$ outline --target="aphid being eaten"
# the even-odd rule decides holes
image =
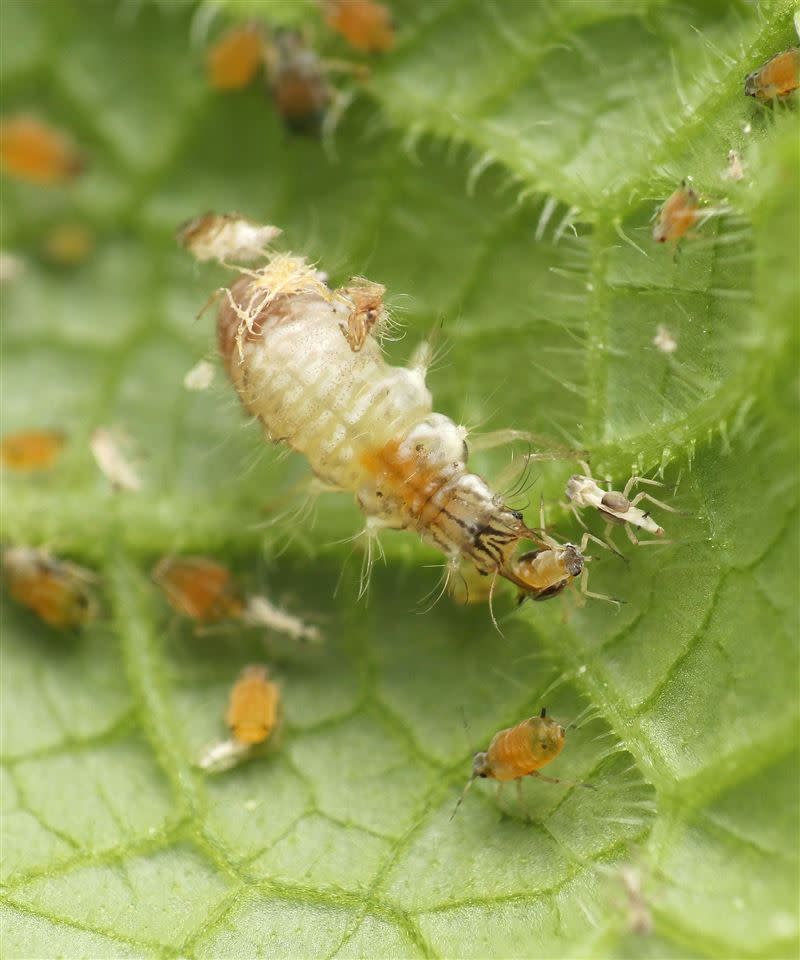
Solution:
[[[251,756],[256,748],[268,740],[279,723],[280,699],[280,687],[270,680],[266,666],[251,665],[244,668],[231,690],[225,719],[231,733],[230,740],[217,742],[207,747],[198,761],[198,766],[209,772],[219,772],[229,769]]]
[[[65,629],[82,627],[97,616],[98,606],[92,588],[97,579],[92,572],[71,563],[57,559],[43,550],[25,547],[6,548],[2,554],[3,570],[12,598],[34,612],[43,621],[54,628]]]
[[[264,63],[266,44],[264,32],[258,23],[249,23],[234,28],[221,37],[209,50],[207,56],[207,71],[209,84],[213,89],[226,91],[242,89],[253,80]]]
[[[330,28],[343,37],[354,49],[364,53],[385,53],[394,47],[395,35],[391,12],[388,7],[373,0],[323,0],[323,6],[326,23]]]
[[[495,734],[486,750],[474,755],[472,773],[456,805],[450,819],[454,817],[467,792],[477,778],[490,778],[502,783],[515,780],[521,792],[521,778],[531,776],[550,783],[560,783],[594,789],[593,785],[545,776],[539,770],[554,760],[562,751],[565,743],[566,729],[546,714],[546,708],[542,708],[540,715],[525,720],[513,727],[502,730]]]
[[[800,47],[793,47],[772,57],[757,70],[749,74],[745,80],[744,91],[746,95],[762,101],[770,101],[787,97],[800,87]]]
[[[177,242],[189,251],[200,262],[215,260],[223,264],[227,261],[251,262],[266,256],[268,245],[283,232],[275,226],[257,224],[236,213],[222,214],[208,212],[181,225],[176,232]]]
[[[57,430],[29,430],[5,435],[0,441],[0,462],[4,467],[21,472],[31,472],[48,470],[52,468],[61,454],[66,441],[65,433]]]
[[[227,568],[205,557],[187,556],[183,557],[165,557],[156,566],[152,572],[153,579],[161,588],[171,606],[179,613],[201,624],[210,624],[239,617],[244,609],[244,601]]]
[[[644,499],[669,512],[678,513],[676,509],[656,499],[647,492],[640,492],[631,500],[628,496],[637,485],[664,486],[657,481],[633,475],[629,479],[623,491],[603,490],[591,475],[589,464],[581,463],[586,475],[573,475],[567,483],[566,494],[573,512],[580,523],[585,526],[578,510],[586,508],[596,508],[607,522],[605,530],[605,543],[613,552],[618,552],[611,539],[613,524],[622,524],[630,541],[635,545],[642,545],[669,542],[662,540],[639,540],[633,531],[634,526],[660,538],[664,538],[664,530],[648,513],[637,507]]]
[[[653,229],[653,239],[657,242],[678,241],[697,223],[702,215],[700,208],[700,199],[697,193],[683,181],[680,187],[673,192],[660,209],[656,223]]]
[[[424,343],[406,369],[387,365],[373,330],[365,330],[359,351],[352,348],[353,284],[331,291],[304,258],[276,254],[258,270],[243,270],[223,300],[218,313],[218,342],[228,373],[247,411],[261,421],[269,437],[285,442],[307,457],[316,478],[329,488],[352,492],[367,518],[368,547],[378,529],[409,529],[447,556],[451,574],[465,561],[489,578],[504,577],[529,594],[541,594],[543,586],[525,581],[531,564],[514,556],[523,538],[565,553],[552,539],[527,527],[521,513],[508,507],[483,479],[467,470],[466,430],[432,409],[432,398],[424,383],[430,348]],[[374,311],[383,309],[375,284]],[[579,562],[572,547],[572,566]],[[501,432],[497,444],[508,438]],[[481,446],[492,446],[491,437]]]
[[[85,158],[66,134],[33,116],[22,114],[0,120],[0,169],[13,176],[32,183],[54,185],[68,183],[85,170]]]

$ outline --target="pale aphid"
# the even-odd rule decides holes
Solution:
[[[23,114],[0,119],[0,168],[7,174],[32,183],[47,185],[57,185],[69,182],[82,173],[85,168],[85,158],[68,135],[60,130],[51,126],[34,116]]]
[[[745,175],[745,167],[738,151],[731,149],[728,153],[728,165],[722,174],[723,178],[731,181],[738,182],[744,179]]]
[[[318,628],[305,622],[299,618],[272,604],[265,596],[255,595],[247,598],[241,617],[242,621],[249,626],[264,627],[286,635],[295,640],[316,644],[322,642],[322,636]]]
[[[410,529],[447,556],[449,572],[465,561],[490,578],[503,577],[532,593],[541,589],[527,586],[518,569],[517,546],[525,538],[550,549],[554,541],[526,526],[521,513],[510,508],[481,478],[467,469],[466,429],[432,410],[432,398],[424,382],[431,351],[426,343],[405,369],[387,365],[373,330],[366,330],[359,350],[354,350],[350,328],[353,284],[331,291],[304,258],[283,254],[273,256],[258,270],[243,270],[223,299],[218,313],[218,343],[227,371],[247,411],[261,421],[269,437],[283,441],[307,457],[317,479],[331,489],[352,492],[367,519],[368,544],[379,529]],[[484,448],[507,441],[507,432],[499,431],[496,438],[485,438]]]
[[[250,84],[264,64],[266,43],[263,29],[256,23],[248,23],[232,29],[219,39],[208,51],[206,61],[209,85],[214,89],[227,91],[241,89]]]
[[[94,430],[90,438],[90,449],[100,470],[110,482],[114,489],[131,492],[140,492],[142,484],[140,476],[123,452],[122,445],[125,441],[123,437],[117,436],[106,428],[100,427]]]
[[[206,557],[194,556],[164,557],[152,571],[153,580],[161,587],[168,602],[179,613],[201,624],[211,624],[240,617],[244,609],[244,599],[228,568]]]
[[[263,743],[270,737],[278,722],[280,702],[280,689],[276,683],[270,681],[267,669],[259,665],[252,665],[244,668],[231,691],[225,719],[233,737],[237,742],[252,745]]]
[[[500,784],[510,781],[516,781],[520,790],[522,778],[530,776],[552,783],[593,788],[590,784],[546,776],[540,773],[540,769],[556,759],[564,748],[566,731],[562,725],[546,715],[546,708],[542,708],[539,716],[529,718],[514,726],[500,731],[494,735],[486,751],[474,755],[472,773],[451,815],[451,821],[475,779],[486,778],[496,780]]]
[[[62,431],[49,429],[29,430],[4,435],[0,441],[0,462],[2,466],[20,472],[37,472],[51,469],[59,458],[66,442],[66,436]]]
[[[249,263],[265,256],[270,243],[283,232],[275,226],[258,224],[236,213],[222,214],[208,212],[185,223],[177,231],[176,237],[180,245],[188,249],[199,262],[214,260],[223,263],[230,261]]]
[[[633,526],[660,538],[664,538],[664,529],[637,505],[645,500],[669,512],[677,513],[678,511],[644,491],[629,499],[632,490],[639,485],[664,486],[657,481],[633,475],[629,479],[623,491],[603,490],[592,476],[588,464],[581,463],[586,475],[573,475],[567,483],[566,494],[572,510],[579,522],[583,523],[578,510],[586,508],[595,508],[607,522],[605,532],[605,543],[617,553],[610,536],[614,523],[623,525],[629,539],[636,545],[642,545],[668,542],[663,540],[639,540],[633,531]]]
[[[744,91],[746,95],[762,101],[770,101],[787,97],[800,87],[800,47],[793,47],[772,57],[757,70],[749,74],[745,80]]]
[[[198,767],[208,773],[220,773],[233,768],[241,763],[251,755],[253,749],[250,745],[231,739],[227,739],[214,742],[206,747],[195,763]]]
[[[183,382],[185,389],[192,392],[201,392],[207,390],[212,383],[215,375],[215,366],[206,360],[201,360],[196,364],[184,375]]]
[[[93,233],[85,226],[81,224],[68,222],[57,225],[48,231],[44,239],[42,250],[45,258],[50,262],[59,266],[69,267],[76,266],[86,261],[94,249],[95,241]]]
[[[16,254],[6,251],[0,250],[0,286],[16,283],[24,273],[27,268],[27,263],[24,258]]]
[[[697,224],[702,214],[699,195],[683,181],[681,185],[673,192],[660,209],[657,220],[653,229],[653,239],[657,242],[677,241],[684,237],[691,228]]]
[[[81,627],[96,617],[98,609],[93,587],[97,578],[92,572],[69,562],[58,559],[44,550],[26,547],[11,547],[2,551],[3,572],[12,598],[34,612],[43,621],[54,628],[65,629]]]
[[[647,936],[652,934],[654,928],[653,917],[644,895],[641,871],[632,865],[627,864],[620,867],[619,876],[627,898],[628,928],[631,933],[641,936]]]
[[[364,53],[385,53],[394,47],[395,34],[391,11],[386,5],[370,0],[321,0],[326,22],[329,27],[344,38],[355,50]]]
[[[675,353],[678,348],[678,343],[676,338],[672,331],[663,324],[659,324],[652,342],[655,347],[661,352],[669,355]]]

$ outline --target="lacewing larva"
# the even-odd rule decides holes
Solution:
[[[230,697],[225,719],[233,737],[237,742],[249,745],[263,743],[271,734],[277,725],[280,700],[280,690],[276,683],[270,681],[267,669],[259,665],[251,665],[244,668],[231,690]]]
[[[85,170],[85,158],[68,135],[31,115],[22,114],[8,117],[0,121],[0,169],[13,176],[32,183],[54,185],[68,183]]]
[[[27,430],[5,435],[0,440],[0,462],[3,466],[16,471],[25,472],[43,471],[51,469],[59,458],[66,441],[65,433],[57,430],[44,429],[40,430]]]
[[[745,80],[744,91],[746,95],[762,101],[769,101],[787,97],[800,87],[800,47],[793,47],[772,57],[757,70],[749,74]]]
[[[502,783],[516,780],[520,790],[522,778],[530,776],[552,783],[560,783],[594,789],[593,785],[542,775],[539,770],[557,758],[565,744],[566,730],[562,725],[546,715],[546,708],[542,708],[541,713],[537,716],[529,718],[512,727],[501,730],[494,735],[486,751],[482,751],[474,755],[472,773],[454,809],[450,819],[454,817],[467,792],[477,778],[488,778]]]
[[[393,48],[395,40],[395,32],[391,12],[386,5],[370,0],[323,0],[322,6],[327,25],[334,31],[342,36],[354,50],[364,53],[385,53]]]
[[[489,579],[506,578],[528,595],[544,597],[540,573],[544,559],[535,564],[516,556],[519,541],[530,540],[559,556],[550,558],[562,566],[562,581],[584,560],[578,547],[565,548],[525,525],[522,514],[506,505],[481,477],[467,470],[466,430],[432,409],[432,397],[424,382],[431,347],[423,343],[406,369],[388,365],[375,334],[381,329],[383,288],[374,284],[368,299],[373,318],[364,324],[356,322],[362,305],[352,294],[356,281],[332,291],[303,257],[275,253],[258,269],[241,269],[233,285],[224,291],[218,314],[218,345],[229,376],[246,410],[262,422],[268,436],[286,443],[307,458],[317,479],[329,488],[352,492],[366,517],[367,546],[379,529],[409,529],[448,558],[448,577],[464,561]],[[368,282],[358,279],[358,290]]]
[[[239,617],[244,609],[244,600],[229,571],[226,567],[208,558],[197,556],[164,557],[152,571],[153,580],[160,586],[168,602],[179,613],[201,624],[209,624]]]
[[[592,476],[588,464],[581,463],[586,475],[574,474],[567,483],[566,494],[575,517],[582,523],[579,510],[586,508],[595,508],[607,522],[605,532],[605,543],[617,553],[610,536],[613,524],[623,524],[628,537],[634,545],[640,545],[669,542],[662,540],[639,540],[633,532],[633,526],[660,538],[664,538],[664,529],[637,505],[644,500],[675,514],[676,509],[656,499],[644,490],[629,500],[630,493],[637,485],[664,486],[660,482],[634,475],[629,478],[622,492],[611,490],[603,490]]]
[[[12,598],[35,613],[43,621],[54,628],[65,629],[82,627],[97,616],[98,608],[93,589],[96,577],[91,571],[55,557],[43,550],[26,547],[10,547],[2,551],[3,570]]]
[[[264,32],[257,23],[252,22],[233,28],[223,35],[208,51],[206,61],[209,86],[213,89],[226,91],[242,89],[250,84],[264,64],[266,41]]]
[[[665,202],[658,213],[658,217],[653,229],[653,239],[660,244],[669,241],[679,241],[698,221],[702,214],[700,207],[700,199],[697,193],[683,181]]]

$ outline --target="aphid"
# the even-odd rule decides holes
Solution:
[[[212,46],[207,55],[207,70],[209,85],[215,90],[235,90],[244,88],[252,81],[264,63],[265,53],[265,35],[257,23],[250,23],[232,29],[223,36]]]
[[[737,151],[732,149],[728,153],[728,166],[722,173],[723,178],[731,181],[738,182],[745,178],[745,169],[740,155]]]
[[[280,701],[280,688],[274,683],[269,681],[267,669],[262,666],[252,665],[244,668],[232,689],[225,719],[233,737],[237,742],[249,745],[261,744],[270,736],[278,721],[278,712]]]
[[[134,468],[125,457],[116,438],[108,429],[100,427],[94,430],[90,438],[90,449],[100,470],[107,478],[114,489],[135,492],[141,491],[141,478]]]
[[[43,245],[43,253],[47,260],[60,266],[75,266],[85,261],[91,253],[94,246],[94,237],[90,230],[80,224],[74,223],[65,223],[52,228],[46,236]]]
[[[656,333],[652,341],[653,345],[662,353],[669,354],[676,352],[678,345],[676,338],[670,329],[665,326],[660,324],[657,328]]]
[[[39,618],[52,627],[65,629],[83,626],[97,615],[97,604],[92,588],[97,579],[92,572],[76,565],[57,559],[43,550],[25,547],[6,548],[2,554],[3,568],[11,596],[18,602],[35,612]]]
[[[5,251],[0,251],[0,285],[13,284],[24,274],[27,266],[25,259],[18,255]]]
[[[793,47],[774,56],[759,68],[746,77],[744,91],[746,95],[762,101],[774,100],[788,96],[800,87],[800,47]]]
[[[165,557],[156,566],[152,572],[153,579],[162,589],[170,605],[178,612],[201,624],[216,623],[223,620],[238,618],[244,610],[244,600],[228,569],[212,560],[197,556]]]
[[[60,430],[31,430],[5,435],[0,442],[0,462],[3,466],[17,471],[30,472],[47,470],[53,467],[60,455],[66,442],[66,436]]]
[[[184,375],[183,382],[185,389],[194,392],[201,392],[207,390],[213,381],[215,374],[215,368],[209,361],[201,360],[196,364]]]
[[[0,121],[0,167],[5,172],[20,179],[39,184],[63,184],[77,177],[85,168],[85,158],[66,134],[30,115],[16,115]]]
[[[604,491],[592,477],[588,464],[580,463],[587,475],[573,475],[567,483],[566,494],[572,510],[579,522],[584,525],[578,510],[589,507],[597,509],[607,522],[605,530],[605,544],[618,553],[611,540],[612,524],[623,524],[629,540],[636,545],[668,542],[663,540],[638,540],[632,528],[637,527],[660,538],[664,537],[664,530],[648,514],[637,506],[643,499],[669,512],[678,513],[676,509],[656,499],[647,492],[640,492],[631,501],[628,496],[636,485],[664,486],[659,482],[634,475],[629,478],[622,493],[612,490]]]
[[[295,30],[281,29],[275,31],[272,43],[268,45],[266,57],[269,89],[276,108],[288,129],[295,133],[316,135],[321,131],[325,115],[333,99],[333,91],[327,79],[325,67],[316,53],[306,42],[302,34]]]
[[[179,227],[176,236],[178,243],[190,251],[199,262],[215,260],[221,263],[231,260],[248,263],[265,256],[269,244],[283,232],[276,227],[259,225],[236,213],[224,214],[208,212],[187,222]]]
[[[661,243],[680,240],[698,221],[702,214],[699,206],[700,200],[698,194],[683,181],[680,187],[673,192],[663,205],[659,213],[657,221],[653,229],[653,239],[657,242]]]
[[[373,0],[324,0],[323,5],[326,23],[333,30],[342,36],[355,49],[364,53],[385,53],[394,47],[395,35],[391,12],[388,7]]]
[[[467,470],[466,430],[432,409],[432,398],[425,385],[425,370],[431,354],[425,343],[405,369],[387,365],[374,334],[367,330],[360,350],[354,351],[347,333],[355,306],[346,294],[353,286],[331,291],[303,258],[277,254],[258,270],[243,270],[222,301],[218,315],[218,343],[230,378],[248,412],[261,421],[269,437],[283,441],[307,457],[317,479],[330,488],[353,492],[367,519],[368,548],[376,531],[383,528],[413,530],[448,558],[448,578],[465,560],[485,576],[506,578],[528,593],[540,595],[543,586],[525,581],[531,565],[513,556],[520,541],[527,538],[553,551],[555,541],[525,526],[522,514],[508,507],[483,479]],[[497,438],[484,438],[483,448],[507,441],[502,431]],[[573,568],[584,560],[573,546],[569,552]],[[376,298],[373,309],[383,309]]]
[[[652,934],[654,925],[652,915],[644,895],[641,872],[635,867],[625,864],[620,870],[619,875],[627,897],[628,925],[630,932],[641,936],[646,936]]]
[[[451,821],[470,787],[477,778],[490,778],[502,783],[515,780],[521,793],[521,778],[532,776],[550,783],[561,783],[594,789],[591,785],[547,776],[540,773],[540,769],[554,760],[561,752],[564,746],[566,731],[564,727],[546,715],[546,708],[542,708],[540,715],[525,720],[515,726],[500,731],[494,735],[486,751],[474,755],[472,773],[451,815]]]
[[[284,634],[295,640],[313,643],[320,643],[322,639],[321,633],[317,627],[307,624],[297,617],[277,607],[264,597],[256,595],[248,597],[241,618],[246,625],[264,627]]]

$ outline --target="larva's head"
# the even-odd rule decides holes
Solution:
[[[546,708],[542,708],[540,715],[527,720],[526,724],[530,740],[532,753],[542,759],[542,765],[549,762],[557,757],[564,747],[566,729],[556,721],[546,715]]]

